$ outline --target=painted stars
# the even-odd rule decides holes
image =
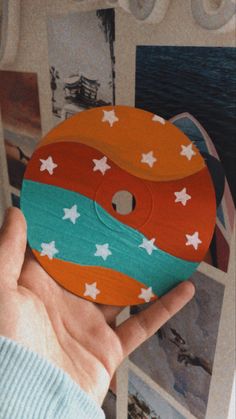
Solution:
[[[152,168],[154,164],[157,160],[154,156],[153,153],[153,151],[151,151],[147,153],[142,153],[141,163],[145,163],[149,165],[148,166]]]
[[[152,297],[156,297],[155,296],[152,291],[152,287],[150,287],[147,289],[141,288],[141,292],[138,296],[138,298],[144,299],[144,300],[146,303],[150,301]]]
[[[119,121],[119,118],[115,115],[115,111],[114,110],[108,111],[103,110],[103,115],[102,122],[108,122],[110,125],[110,127],[113,127],[113,124],[118,121]]]
[[[143,242],[139,245],[139,247],[145,249],[149,256],[150,255],[151,255],[153,251],[153,250],[157,250],[158,249],[154,246],[155,238],[154,238],[150,240],[145,239],[147,238],[143,238]]]
[[[195,154],[196,156],[196,152],[192,149],[192,143],[187,146],[183,145],[181,145],[182,151],[181,149],[180,155],[184,156],[190,161]]]
[[[97,288],[97,282],[95,282],[91,284],[85,283],[85,291],[83,295],[86,296],[88,296],[94,299],[95,300],[97,296],[101,291]]]
[[[100,171],[103,176],[106,172],[108,170],[112,167],[107,164],[107,157],[103,156],[100,160],[96,159],[93,159],[94,164],[93,171]]]
[[[106,243],[102,245],[97,244],[95,245],[97,250],[96,251],[94,254],[94,256],[101,257],[105,262],[106,260],[112,253],[109,248],[109,244],[107,243]]]
[[[196,232],[192,235],[187,234],[185,235],[187,239],[186,246],[193,246],[195,250],[197,250],[200,243],[201,244],[202,242],[199,237],[199,233],[197,232]]]
[[[69,208],[65,208],[63,209],[64,213],[64,216],[61,218],[64,220],[69,220],[74,224],[75,224],[77,219],[80,217],[80,213],[77,210],[77,205],[73,205],[69,210]]]
[[[59,166],[53,161],[53,160],[51,156],[50,156],[46,159],[40,159],[41,164],[40,169],[40,171],[44,171],[46,170],[51,175],[53,175],[54,171],[55,168]]]
[[[51,260],[52,260],[54,256],[58,253],[59,253],[58,249],[56,249],[55,245],[55,241],[53,241],[49,243],[41,243],[41,246],[42,250],[40,254],[42,256],[46,256]]]
[[[184,206],[186,206],[187,201],[191,199],[191,196],[187,194],[186,189],[187,188],[184,188],[180,191],[174,192],[175,198],[176,196],[175,203],[181,202],[180,203]]]
[[[83,296],[87,296],[90,297],[94,300],[95,300],[97,299],[97,295],[101,293],[101,290],[97,288],[97,282],[93,282],[92,284],[85,283],[85,292],[84,290]],[[141,292],[138,296],[138,298],[143,299],[147,304],[153,297],[157,297],[155,295],[152,291],[152,287],[148,287],[150,288],[141,288]]]
[[[154,114],[152,120],[152,121],[162,123],[160,124],[165,125],[166,122],[165,119],[158,115]]]

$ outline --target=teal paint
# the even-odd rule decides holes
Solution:
[[[173,256],[159,249],[153,251],[151,255],[147,254],[146,250],[138,247],[146,236],[115,219],[98,204],[83,195],[54,186],[28,180],[24,180],[21,195],[21,207],[27,221],[28,229],[28,240],[31,248],[41,252],[41,242],[48,243],[55,240],[55,246],[60,251],[56,255],[57,259],[68,261],[82,265],[107,267],[125,274],[141,282],[147,286],[152,286],[153,292],[161,296],[183,280],[189,278],[200,263],[189,262]],[[64,213],[63,208],[70,208],[75,204],[80,215],[75,224],[68,220],[62,220]],[[96,248],[95,244],[104,244],[109,242],[109,248],[112,253],[105,262],[101,257],[95,257]]]

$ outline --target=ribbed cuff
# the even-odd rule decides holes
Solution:
[[[0,336],[0,419],[105,419],[104,413],[100,406],[65,373],[45,359],[14,341]]]

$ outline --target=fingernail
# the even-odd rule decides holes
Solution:
[[[190,279],[189,281],[192,285],[194,289],[194,295],[196,292],[196,287],[193,281]]]

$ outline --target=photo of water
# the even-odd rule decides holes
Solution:
[[[135,106],[160,115],[166,119],[170,119],[176,115],[187,112],[195,117],[206,130],[211,138],[221,159],[234,201],[236,197],[236,181],[235,177],[236,155],[236,126],[235,122],[236,110],[236,49],[229,47],[197,47],[163,46],[138,46],[136,52],[136,95]]]
[[[181,310],[166,323],[151,337],[133,352],[130,356],[131,361],[195,416],[199,419],[204,419],[207,410],[208,398],[212,375],[219,324],[224,293],[224,286],[209,277],[198,272],[196,272],[191,279],[195,286],[196,290],[194,298]],[[131,306],[131,314],[136,314],[144,309],[143,305]]]

